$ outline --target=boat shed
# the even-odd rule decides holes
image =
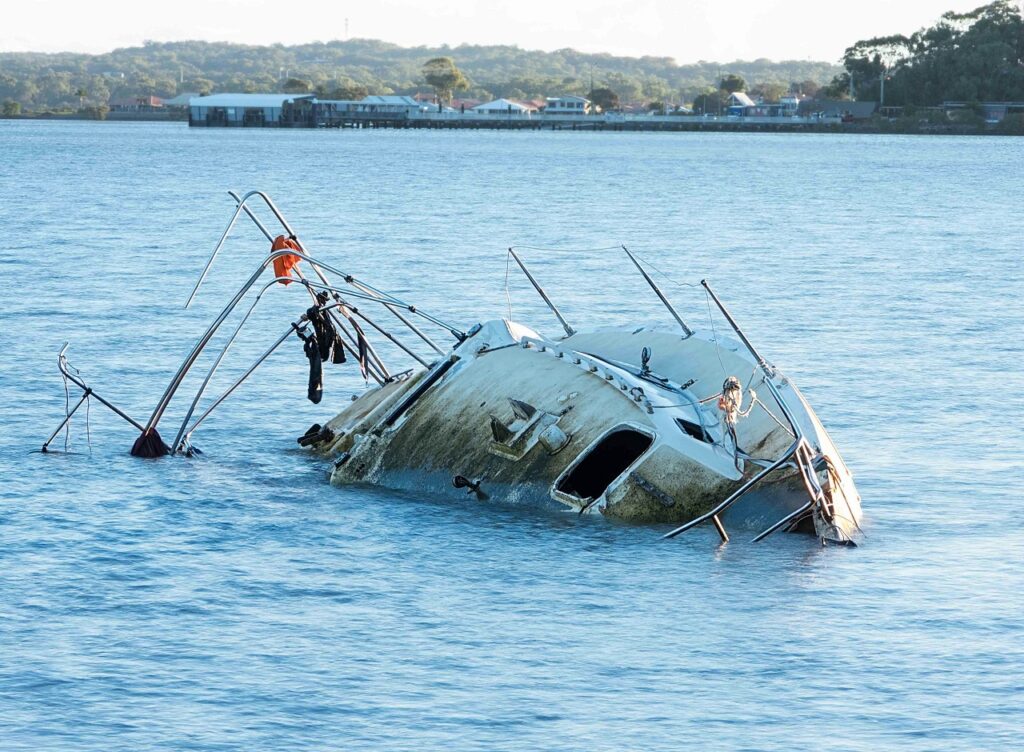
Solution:
[[[358,111],[372,113],[398,113],[413,114],[430,108],[412,97],[400,95],[369,95],[355,103]]]
[[[190,126],[233,127],[287,127],[312,125],[314,94],[303,95],[276,93],[272,94],[253,94],[226,93],[191,98],[189,105],[189,122]]]

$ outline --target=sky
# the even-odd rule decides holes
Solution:
[[[667,56],[679,62],[750,60],[757,58],[838,61],[846,47],[861,39],[898,33],[908,34],[935,21],[947,10],[962,12],[984,4],[985,0],[861,0],[841,3],[828,0],[422,0],[287,0],[183,0],[155,3],[144,0],[6,0],[0,14],[0,51],[71,51],[99,53],[144,42],[196,39],[254,44],[282,43],[287,44],[357,37],[379,39],[405,46],[476,44],[509,44],[528,49],[554,50],[568,47],[587,52],[604,52],[628,56]]]

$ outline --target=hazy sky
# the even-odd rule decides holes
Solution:
[[[859,39],[895,33],[909,33],[933,22],[946,10],[965,11],[984,4],[984,0],[862,0],[840,3],[827,0],[535,0],[364,0],[360,2],[301,0],[183,0],[156,3],[149,0],[5,0],[0,15],[0,51],[73,51],[102,52],[151,40],[164,41],[199,39],[259,44],[276,42],[293,43],[344,38],[347,17],[350,37],[376,38],[407,46],[448,43],[513,44],[530,49],[550,50],[569,47],[584,51],[631,55],[670,56],[682,63],[700,60],[725,61],[756,58],[838,60],[845,48]]]

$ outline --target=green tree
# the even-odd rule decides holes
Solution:
[[[86,89],[79,87],[75,92],[75,96],[79,97],[79,106],[80,108],[84,107],[84,103],[85,99],[88,95],[88,91]]]
[[[739,61],[722,64],[705,62],[680,65],[670,58],[647,56],[639,58],[583,53],[568,49],[540,52],[505,46],[465,45],[458,47],[406,48],[375,40],[355,39],[322,43],[259,46],[194,41],[146,44],[96,55],[77,53],[0,53],[0,103],[10,98],[28,109],[79,107],[76,89],[83,88],[89,92],[84,104],[104,102],[111,97],[171,96],[186,92],[208,93],[212,91],[276,92],[290,75],[306,80],[313,86],[348,86],[348,80],[374,94],[412,94],[422,89],[424,60],[440,57],[455,57],[465,78],[472,81],[471,95],[477,99],[518,90],[531,97],[585,94],[597,85],[615,90],[623,102],[687,101],[702,93],[707,81],[716,82],[721,68],[751,81],[815,81],[820,85],[843,71],[835,64],[806,61]],[[999,88],[1016,74],[1014,66],[1007,64],[1005,73],[980,69],[958,72],[958,86],[974,89],[988,82]],[[973,37],[980,45],[1004,44],[1005,21],[995,18],[986,38]],[[975,21],[947,21],[959,33]],[[186,81],[177,83],[183,69]],[[940,39],[928,44],[938,49]],[[596,84],[590,85],[592,68]]]
[[[725,106],[725,102],[728,96],[723,90],[704,92],[693,99],[693,110],[699,114],[703,114],[716,115],[721,113]]]
[[[91,119],[100,120],[106,120],[110,108],[104,104],[87,107],[81,111]]]
[[[288,78],[282,86],[281,91],[285,93],[306,94],[311,91],[312,87],[310,82],[306,80],[294,78]]]
[[[186,81],[180,93],[194,92],[202,96],[208,95],[215,90],[215,82],[209,79],[201,77],[196,77]]]
[[[834,77],[828,88],[830,95],[852,89],[857,98],[880,100],[883,77],[885,81],[885,104],[934,106],[944,101],[1020,101],[1024,96],[1024,22],[1019,8],[1007,0],[997,0],[967,13],[946,12],[934,26],[907,36],[895,35],[859,41],[846,50],[843,58],[844,72]]]
[[[315,90],[316,95],[322,99],[355,100],[364,99],[369,93],[368,87],[347,77],[342,79],[333,79],[319,84]]]
[[[805,81],[791,83],[789,89],[789,93],[794,95],[801,94],[807,97],[815,97],[822,88],[818,83],[812,80],[803,80]]]
[[[787,87],[783,84],[771,82],[773,83],[760,83],[755,85],[751,90],[751,94],[761,97],[766,102],[776,103],[787,91]]]
[[[427,61],[422,68],[422,75],[427,84],[433,88],[440,104],[450,101],[454,91],[468,88],[469,83],[465,76],[456,66],[453,59],[449,57],[437,57]]]
[[[8,100],[3,103],[2,110],[4,117],[13,117],[18,116],[21,112],[21,106],[19,102]]]
[[[743,77],[739,75],[730,73],[720,80],[719,88],[729,94],[737,92],[744,92],[747,88],[747,84]]]
[[[619,107],[619,95],[614,91],[606,86],[592,89],[586,96],[597,110],[604,112],[612,111]]]

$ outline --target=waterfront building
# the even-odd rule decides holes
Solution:
[[[472,108],[472,112],[489,115],[506,115],[510,117],[530,117],[530,109],[524,105],[507,99],[501,98]]]
[[[411,114],[431,109],[430,105],[422,102],[410,96],[398,95],[369,95],[360,100],[351,103],[353,107],[352,111],[368,113],[393,114]]]
[[[164,104],[161,98],[154,96],[140,96],[136,97],[120,98],[110,100],[109,107],[111,112],[119,113],[153,113],[158,111],[162,108]]]
[[[591,102],[587,98],[576,96],[563,96],[561,97],[547,97],[544,112],[547,114],[556,115],[579,115],[588,114],[591,109]]]
[[[744,92],[734,92],[729,95],[727,102],[727,114],[733,116],[745,116],[747,108],[752,108],[756,107],[756,103]]]
[[[251,127],[301,126],[313,124],[313,111],[314,95],[284,94],[252,94],[224,93],[191,98],[189,105],[189,122],[190,126]]]

